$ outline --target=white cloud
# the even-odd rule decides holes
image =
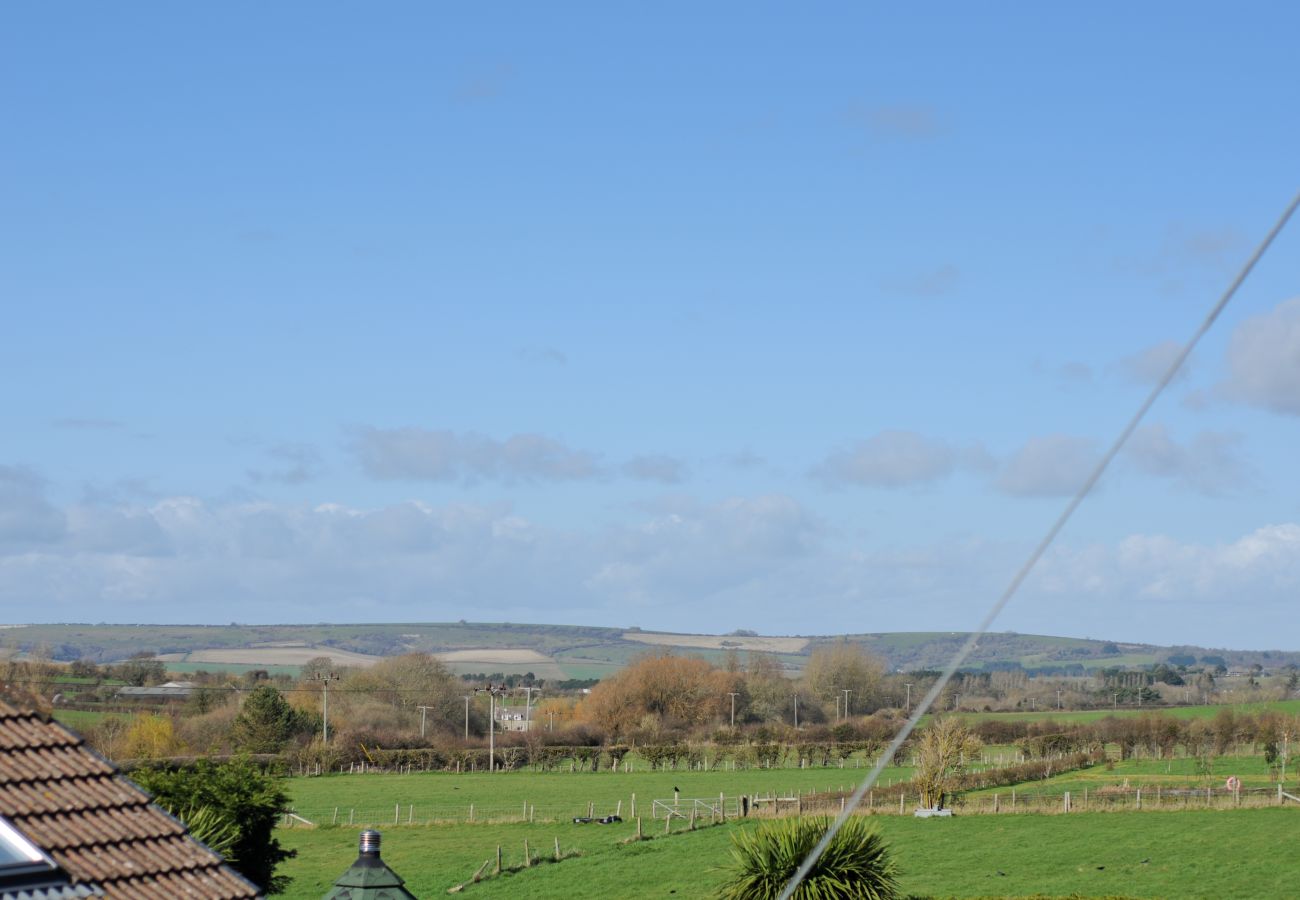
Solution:
[[[0,548],[52,542],[61,539],[66,529],[66,516],[50,503],[45,494],[45,481],[34,471],[26,467],[0,465]]]
[[[1064,546],[1053,549],[1034,578],[1034,588],[1047,594],[1070,595],[1078,599],[1103,598],[1110,604],[1127,599],[1135,611],[1167,615],[1171,604],[1186,604],[1188,608],[1214,608],[1224,615],[1223,628],[1232,627],[1228,620],[1235,615],[1255,616],[1277,605],[1290,610],[1291,599],[1300,587],[1300,523],[1283,523],[1264,526],[1231,541],[1214,544],[1185,543],[1165,535],[1131,535],[1113,545]],[[1251,626],[1243,621],[1241,630]]]
[[[547,527],[504,506],[407,502],[371,509],[332,504],[213,503],[183,496],[109,511],[80,507],[67,510],[63,536],[0,555],[0,606],[32,619],[174,621],[504,620],[647,625],[678,630],[725,631],[738,625],[794,634],[971,627],[1028,552],[1023,546],[964,537],[919,545],[850,544],[791,496],[761,494],[707,502],[685,497],[667,498],[619,525],[575,530]],[[1257,636],[1261,616],[1290,616],[1300,583],[1300,524],[1282,522],[1218,544],[1186,543],[1164,535],[1132,535],[1111,544],[1057,545],[998,626],[1051,633],[1254,646],[1275,642]]]
[[[1239,456],[1240,436],[1203,430],[1186,446],[1179,444],[1163,424],[1141,427],[1133,435],[1124,449],[1124,456],[1145,474],[1175,479],[1181,486],[1208,495],[1219,495],[1249,486],[1253,479],[1253,470]]]
[[[1092,440],[1068,435],[1054,434],[1031,439],[1006,462],[996,480],[995,485],[1000,491],[1017,496],[1069,496],[1077,491],[1101,456]]]
[[[1148,347],[1141,351],[1120,360],[1119,367],[1121,371],[1129,380],[1139,384],[1154,385],[1163,377],[1183,349],[1183,345],[1174,340],[1167,340]],[[1190,373],[1190,358],[1179,370],[1173,379],[1177,381],[1186,380]]]
[[[1250,318],[1240,324],[1232,335],[1227,354],[1229,374],[1223,390],[1226,395],[1241,402],[1275,412],[1291,415],[1300,415],[1300,298],[1295,298],[1280,304],[1268,313]]]
[[[894,488],[933,482],[951,474],[961,459],[959,452],[946,442],[921,435],[912,431],[886,430],[830,455],[812,470],[812,475],[829,486],[853,485]]]
[[[390,429],[356,428],[352,435],[351,449],[367,474],[381,480],[444,481],[472,482],[482,480],[498,480],[507,482],[568,481],[594,478],[602,473],[593,454],[572,449],[553,439],[538,434],[519,434],[499,440],[472,433],[458,434],[448,430],[430,430],[412,427]]]
[[[686,480],[688,473],[686,464],[682,460],[666,455],[647,455],[636,457],[624,464],[623,471],[627,476],[638,480],[651,481],[667,484],[677,484]]]
[[[292,485],[302,484],[313,480],[320,474],[321,460],[319,451],[311,445],[294,443],[282,443],[268,449],[268,456],[279,465],[268,470],[250,469],[247,474],[253,482],[269,481]]]

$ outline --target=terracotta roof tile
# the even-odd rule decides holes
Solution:
[[[78,736],[57,723],[31,713],[22,712],[0,700],[0,813],[59,864],[75,884],[92,885],[109,897],[168,900],[184,896],[232,900],[259,896],[256,888],[222,863],[221,858],[187,835],[183,824],[149,802],[147,794],[118,774],[113,766],[86,747]]]

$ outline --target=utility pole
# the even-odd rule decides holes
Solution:
[[[489,769],[490,773],[495,771],[495,698],[499,695],[503,695],[508,691],[504,684],[497,686],[490,682],[486,688],[476,689],[475,693],[488,693],[490,700],[489,757]]]
[[[535,689],[540,694],[541,689],[533,686],[524,686],[524,690],[527,692],[526,701],[525,724],[525,732],[530,732],[531,728],[530,724],[531,698],[532,693]]]
[[[736,692],[728,692],[728,696],[730,697],[731,708],[730,717],[730,726],[734,731],[735,723],[735,699],[739,694]]]
[[[905,713],[910,713],[910,693],[914,683],[905,683],[906,693]]]
[[[850,695],[853,691],[850,689],[842,689],[844,696],[844,718],[846,721],[849,717]]]
[[[553,731],[554,711],[548,711],[549,722],[548,725],[548,731]]]
[[[1113,709],[1117,711],[1118,696],[1118,692],[1113,692]]]
[[[467,743],[469,735],[469,708],[470,696],[464,696],[463,698],[465,706],[464,713],[464,739]]]
[[[425,706],[420,706],[416,707],[421,711],[421,724],[420,735],[422,739],[425,737],[426,715],[428,710],[435,707]]]
[[[337,673],[331,672],[328,673],[318,672],[311,676],[311,680],[322,682],[323,688],[323,723],[322,740],[323,744],[328,744],[328,686],[331,681],[337,681],[341,678]]]
[[[797,732],[798,729],[798,696],[797,692],[794,696],[794,727]]]
[[[1062,709],[1062,703],[1061,699],[1062,693],[1062,689],[1058,688],[1056,691],[1058,703],[1058,711]]]

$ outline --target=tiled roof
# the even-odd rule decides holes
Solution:
[[[54,860],[70,877],[73,884],[99,888],[106,897],[169,900],[186,897],[232,900],[259,897],[258,889],[224,864],[217,855],[187,835],[184,825],[148,800],[148,794],[117,773],[114,767],[87,747],[76,734],[36,713],[19,711],[0,700],[0,814]]]

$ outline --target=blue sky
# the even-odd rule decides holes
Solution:
[[[478,619],[798,633],[971,628],[1147,390],[1173,343],[1185,339],[1296,189],[1295,11],[1287,4],[918,5],[829,4],[812,12],[765,4],[657,5],[653,8],[306,4],[62,6],[28,3],[0,10],[0,204],[0,397],[0,607],[9,621],[269,622]],[[1284,235],[998,628],[1124,639],[1294,649],[1300,568],[1300,480],[1294,463],[1300,396],[1300,227]]]

